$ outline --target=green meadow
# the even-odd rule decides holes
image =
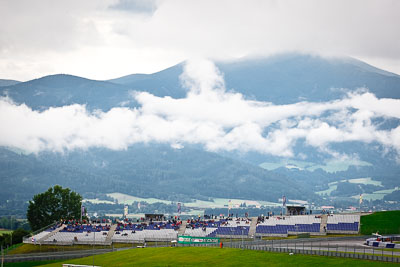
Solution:
[[[284,253],[275,253],[260,251],[245,250],[224,248],[225,249],[215,248],[193,247],[171,247],[167,248],[155,248],[133,249],[98,255],[94,257],[94,265],[106,267],[109,266],[323,266],[382,266],[391,265],[389,263],[343,258],[303,255],[291,255]],[[60,262],[44,265],[48,267],[53,266],[59,267],[63,263],[67,263],[87,265],[93,265],[93,257],[87,257],[85,258],[68,260]]]
[[[0,235],[3,234],[9,234],[13,232],[13,230],[1,229],[0,230]]]
[[[373,233],[379,232],[379,234],[400,234],[400,209],[395,211],[388,211],[376,212],[372,214],[364,216],[361,216],[361,226],[360,233],[365,235],[369,235]]]

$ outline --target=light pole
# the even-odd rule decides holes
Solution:
[[[241,226],[242,242],[242,250],[244,250],[244,246],[243,235],[243,226]]]
[[[92,263],[93,267],[94,267],[94,251],[95,239],[95,235],[96,229],[95,227],[93,234],[94,232],[93,245],[92,259]]]
[[[235,230],[232,228],[231,229],[231,234],[230,239],[231,243],[230,241],[231,244],[230,246],[232,249],[232,237]]]
[[[11,242],[10,246],[12,246],[12,240],[13,230],[12,232],[13,228],[13,218],[11,215],[11,226],[10,224],[11,228],[10,226],[11,230]]]

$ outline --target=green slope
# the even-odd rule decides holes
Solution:
[[[290,185],[284,192],[293,199],[301,199],[302,196],[317,199],[310,188],[303,186],[290,177],[274,173],[253,165],[222,157],[217,154],[189,148],[177,150],[165,145],[141,145],[137,144],[123,151],[113,151],[105,149],[92,149],[85,151],[77,151],[61,154],[56,154],[43,152],[38,155],[20,155],[6,149],[0,149],[0,179],[3,185],[0,189],[0,201],[6,202],[10,200],[21,201],[21,206],[36,193],[42,192],[55,184],[70,188],[87,197],[91,193],[93,199],[97,193],[111,193],[118,192],[138,197],[190,202],[192,198],[208,200],[208,197],[251,199],[256,200],[277,201],[282,194],[282,189]],[[9,210],[15,210],[15,207],[0,207],[0,213],[6,214]],[[20,214],[24,213],[22,206]]]
[[[360,229],[361,234],[369,235],[373,233],[379,232],[379,234],[400,234],[400,209],[395,211],[388,211],[376,212],[370,215],[365,216],[361,216],[361,231]]]
[[[94,261],[94,265],[107,266],[220,266],[316,266],[337,266],[341,265],[346,266],[379,266],[388,264],[389,263],[376,262],[343,258],[326,257],[318,256],[294,255],[290,256],[285,253],[272,253],[261,251],[257,251],[234,249],[204,248],[182,247],[180,248],[151,248],[127,250],[95,256]],[[93,257],[87,257],[81,259],[67,260],[61,263],[67,263],[93,265]],[[61,262],[52,264],[43,266],[60,266]]]

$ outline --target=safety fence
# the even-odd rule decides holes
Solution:
[[[112,249],[96,249],[94,250],[85,250],[69,251],[59,252],[43,253],[8,255],[3,256],[2,260],[5,262],[16,262],[37,261],[56,260],[69,259],[85,257],[93,255],[103,254],[109,252],[116,251]]]
[[[324,256],[348,258],[369,260],[391,262],[400,263],[400,249],[385,249],[366,246],[361,244],[366,237],[337,237],[335,238],[319,238],[269,240],[223,240],[223,247],[251,250],[274,252]],[[106,253],[119,250],[150,246],[153,247],[166,247],[175,246],[184,247],[188,246],[195,247],[219,247],[221,244],[184,244],[172,243],[169,241],[156,241],[148,242],[144,240],[143,244],[132,243],[132,247],[128,247],[116,249],[111,247],[99,249],[67,251],[49,252],[31,254],[11,255],[4,255],[4,262],[36,261],[41,260],[71,259]],[[359,245],[351,245],[357,242]]]
[[[249,241],[243,241],[228,242],[223,243],[223,247],[227,247],[240,249],[253,250],[294,254],[314,255],[334,257],[350,258],[359,259],[379,261],[400,263],[400,249],[385,249],[370,247],[363,245],[359,245],[339,244],[334,241],[340,241],[344,243],[346,239],[340,238],[328,240],[323,240],[319,239],[310,241],[302,240],[293,241],[291,240],[271,240]],[[189,246],[207,246],[216,247],[221,245],[209,244],[192,244]]]

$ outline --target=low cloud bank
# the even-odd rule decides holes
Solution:
[[[296,156],[293,149],[297,142],[303,142],[307,145],[317,148],[326,153],[333,153],[329,148],[329,144],[353,141],[368,143],[377,142],[388,150],[394,150],[400,156],[400,125],[389,129],[381,129],[379,123],[388,119],[400,119],[400,99],[380,99],[365,90],[350,93],[342,99],[321,103],[303,102],[287,105],[276,105],[272,103],[248,100],[239,93],[226,91],[223,76],[212,62],[203,60],[188,62],[181,77],[182,83],[189,89],[186,98],[176,99],[169,97],[159,97],[143,92],[137,92],[132,96],[141,104],[139,108],[116,107],[107,112],[89,112],[84,105],[74,105],[51,108],[44,111],[35,111],[24,104],[15,104],[11,99],[5,98],[0,99],[0,145],[18,148],[35,153],[45,150],[52,151],[62,151],[95,147],[104,147],[115,150],[125,149],[132,144],[151,142],[169,143],[173,147],[178,149],[187,144],[201,144],[209,151],[227,150],[254,151],[266,154],[289,157]]]

